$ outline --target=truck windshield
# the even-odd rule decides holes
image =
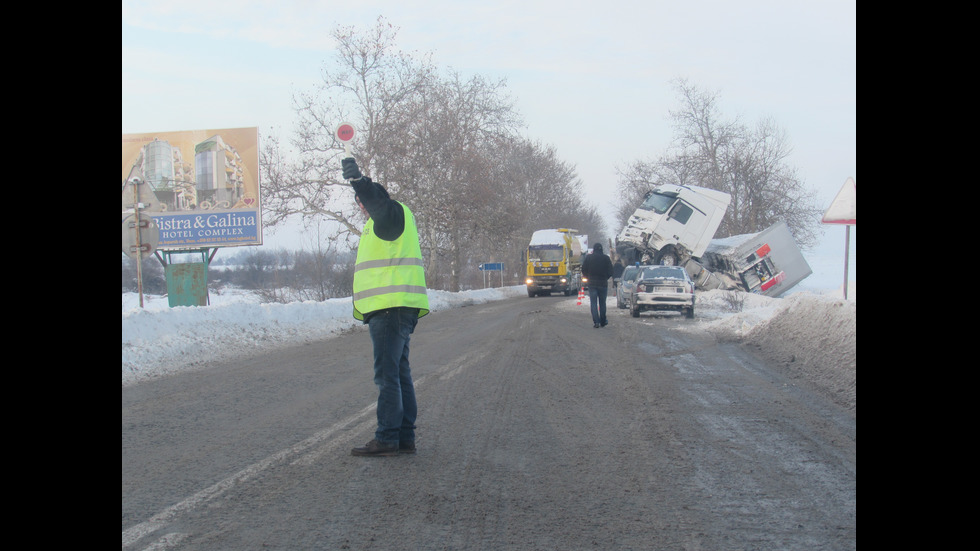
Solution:
[[[558,262],[563,260],[563,252],[561,247],[553,248],[541,248],[533,247],[529,249],[529,259],[532,261]]]
[[[649,195],[639,207],[646,210],[650,210],[659,214],[664,214],[671,206],[675,201],[677,197],[659,194],[654,192]]]

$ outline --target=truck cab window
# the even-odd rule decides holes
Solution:
[[[685,225],[693,212],[692,208],[681,201],[678,201],[676,205],[669,214],[669,217],[674,219]]]

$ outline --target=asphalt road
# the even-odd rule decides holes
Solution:
[[[417,455],[368,458],[350,456],[350,449],[373,438],[375,389],[372,380],[369,336],[362,328],[316,343],[266,352],[122,389],[122,525],[124,550],[174,549],[229,550],[437,549],[758,550],[844,550],[856,548],[856,416],[736,343],[722,342],[680,315],[629,317],[628,310],[609,309],[610,326],[594,330],[586,303],[575,307],[575,297],[520,298],[432,313],[421,320],[412,341],[412,359],[420,408]]]

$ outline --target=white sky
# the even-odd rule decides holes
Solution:
[[[561,159],[576,167],[589,199],[605,217],[612,237],[616,170],[636,160],[654,160],[664,152],[673,136],[666,116],[680,104],[671,80],[683,78],[704,91],[718,92],[722,115],[751,125],[768,116],[786,133],[793,152],[787,162],[818,195],[819,206],[828,206],[849,177],[856,178],[856,1],[732,0],[498,0],[494,2],[463,0],[350,0],[170,0],[165,1],[122,0],[122,134],[220,128],[259,127],[260,138],[274,133],[287,140],[296,122],[290,99],[295,92],[312,90],[319,81],[321,67],[333,57],[330,31],[338,24],[370,29],[380,14],[399,29],[395,46],[407,52],[431,53],[435,66],[507,81],[506,90],[526,122],[525,137],[555,147]],[[843,246],[844,229],[825,225],[827,236]]]

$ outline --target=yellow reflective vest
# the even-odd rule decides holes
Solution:
[[[366,314],[379,310],[396,307],[419,308],[419,318],[430,312],[425,283],[423,263],[414,216],[408,207],[402,204],[405,215],[405,224],[403,234],[395,241],[386,241],[376,236],[373,229],[374,221],[369,218],[362,232],[357,252],[353,283],[353,316],[362,322]]]

